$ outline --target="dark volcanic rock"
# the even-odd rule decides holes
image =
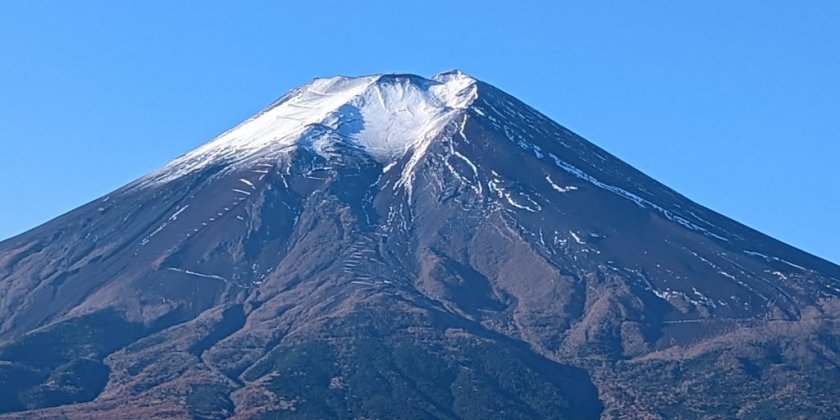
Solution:
[[[183,417],[210,418],[515,418],[840,416],[840,267],[776,241],[686,199],[495,88],[456,72],[428,79],[407,75],[320,79],[289,93],[258,116],[154,173],[29,232],[0,243],[0,412],[10,416],[113,418]]]

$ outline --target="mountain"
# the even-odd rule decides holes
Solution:
[[[320,78],[292,91],[249,120],[143,178],[0,245],[0,412],[10,417],[129,418],[169,417],[218,418],[629,418],[839,417],[840,409],[840,267],[789,246],[694,203],[494,87],[455,70],[428,79],[412,75]]]

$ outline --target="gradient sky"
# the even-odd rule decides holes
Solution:
[[[206,141],[254,113],[291,88],[318,76],[403,72],[430,75],[455,68],[500,87],[631,164],[704,205],[816,255],[840,263],[840,164],[840,1],[614,1],[586,2],[542,1],[467,2],[433,1],[395,2],[116,0],[57,1],[5,0],[0,9],[0,239],[20,233],[125,184]]]

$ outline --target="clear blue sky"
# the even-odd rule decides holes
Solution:
[[[12,236],[121,186],[206,141],[263,107],[287,90],[316,76],[400,72],[430,75],[455,67],[506,90],[616,155],[700,203],[819,256],[840,263],[840,22],[840,1],[600,1],[484,1],[480,2],[420,1],[132,1],[102,0],[66,1],[5,0],[0,7],[0,239]]]

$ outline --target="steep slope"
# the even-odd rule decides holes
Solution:
[[[771,412],[838,416],[840,267],[787,246],[687,200],[508,95],[457,71],[427,79],[407,74],[319,79],[291,92],[253,118],[167,166],[111,194],[0,245],[0,412],[79,416],[296,417],[589,418],[601,416],[761,416]]]

